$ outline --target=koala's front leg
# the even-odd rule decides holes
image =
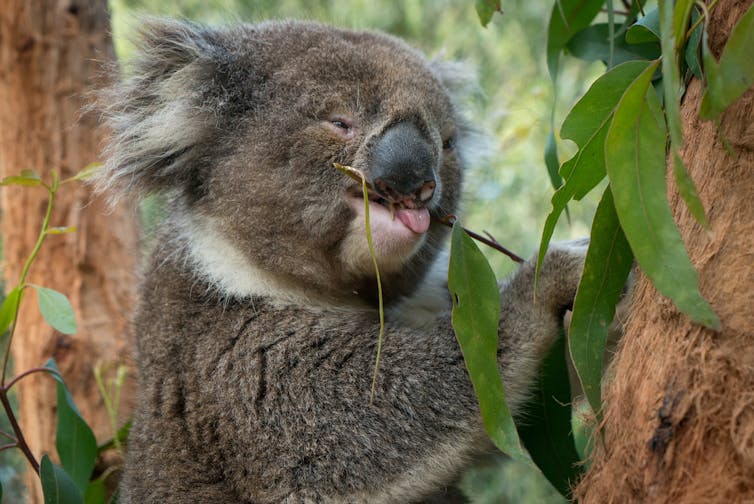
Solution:
[[[535,292],[535,279],[536,257],[529,260],[501,287],[501,316],[499,324],[500,345],[499,352],[499,362],[503,375],[508,403],[514,411],[525,400],[530,386],[542,361],[561,332],[565,312],[572,307],[588,247],[588,239],[552,244],[543,262]]]

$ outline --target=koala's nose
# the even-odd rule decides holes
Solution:
[[[412,122],[400,122],[387,129],[377,141],[374,147],[370,161],[370,172],[373,185],[380,195],[394,202],[402,202],[411,207],[428,203],[434,195],[436,184],[434,169],[435,161],[431,145]]]

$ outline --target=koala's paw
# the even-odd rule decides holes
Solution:
[[[581,278],[589,242],[588,238],[563,242],[558,242],[550,245],[541,267],[536,294],[537,299],[547,303],[560,314],[572,308],[577,288]]]

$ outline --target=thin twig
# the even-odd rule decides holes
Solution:
[[[9,443],[11,444],[7,444],[0,446],[0,452],[4,451],[5,450],[16,448],[18,448],[18,444],[16,443]]]
[[[15,384],[22,379],[32,374],[40,372],[55,373],[55,370],[45,367],[36,367],[27,370],[21,373],[12,379],[5,387],[6,391],[10,390],[13,386]]]
[[[514,261],[520,264],[526,262],[523,258],[499,244],[494,238],[491,240],[480,235],[474,232],[462,227],[465,232],[474,239],[504,254]],[[452,228],[453,224],[457,219],[455,215],[451,214],[437,221],[448,227]]]
[[[9,440],[13,441],[14,443],[17,442],[16,438],[10,434],[6,432],[2,431],[0,431],[0,436],[4,437]]]
[[[12,407],[8,399],[7,392],[5,389],[0,389],[0,400],[6,412],[9,421],[17,439],[17,445],[29,462],[35,472],[39,475],[39,464],[31,452],[20,427],[13,412]]]

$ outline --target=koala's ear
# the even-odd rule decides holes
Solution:
[[[197,24],[161,19],[144,19],[137,42],[137,53],[130,63],[129,76],[99,94],[98,103],[107,124],[112,129],[112,137],[104,152],[106,161],[95,182],[97,190],[115,190],[115,198],[134,191],[139,195],[180,188],[188,184],[198,169],[201,156],[199,146],[206,143],[212,132],[211,117],[222,88],[212,79],[220,62],[227,61],[227,52],[221,32]]]
[[[473,96],[482,96],[483,92],[478,82],[477,73],[470,64],[456,61],[442,61],[435,59],[430,62],[430,66],[450,97],[454,108],[458,130],[457,151],[464,166],[482,165],[492,155],[492,142],[491,137],[479,128],[480,121],[473,120],[473,114],[471,103]]]

